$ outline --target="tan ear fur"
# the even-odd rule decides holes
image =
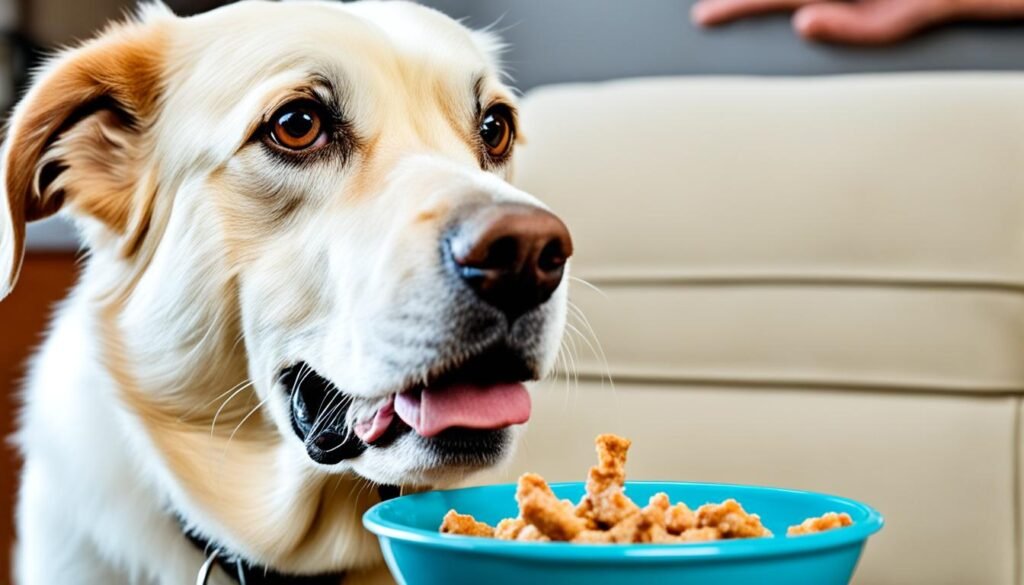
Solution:
[[[9,292],[16,282],[23,256],[26,222],[51,216],[67,202],[74,209],[105,224],[113,233],[126,234],[133,208],[144,203],[137,200],[143,172],[143,153],[147,147],[146,132],[156,114],[161,90],[169,14],[151,12],[146,22],[132,22],[112,26],[98,37],[57,57],[43,70],[13,113],[2,153],[3,179],[8,205],[0,207],[0,300]]]

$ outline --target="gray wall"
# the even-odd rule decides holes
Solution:
[[[542,84],[563,81],[591,81],[630,76],[682,74],[761,74],[778,75],[961,69],[1009,70],[1024,69],[1024,23],[955,25],[937,30],[900,45],[886,48],[841,48],[810,44],[793,35],[787,15],[759,17],[711,30],[698,30],[689,23],[689,10],[694,0],[424,0],[424,4],[431,5],[478,28],[497,22],[497,28],[512,46],[506,57],[508,68],[523,90]]]

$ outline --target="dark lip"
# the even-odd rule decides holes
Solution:
[[[515,382],[533,381],[539,378],[536,365],[526,358],[521,353],[503,344],[497,344],[457,363],[449,364],[430,376],[426,384],[417,384],[404,390],[441,385],[449,385],[459,383],[470,383],[482,385]]]
[[[331,382],[319,374],[305,362],[299,362],[280,371],[278,379],[289,397],[291,424],[293,431],[304,443],[308,455],[315,462],[326,465],[332,465],[358,456],[368,447],[347,428],[345,421],[352,398],[346,395]]]
[[[412,429],[396,416],[384,434],[369,446],[357,437],[347,425],[347,412],[354,398],[317,372],[308,363],[301,361],[279,370],[278,380],[289,398],[292,430],[303,441],[310,459],[320,464],[331,465],[359,456],[370,447],[385,448]],[[393,394],[421,390],[427,386],[466,383],[482,385],[530,381],[538,379],[537,366],[520,352],[501,344],[496,344],[460,362],[454,362],[436,369],[441,373],[429,377],[426,384],[420,383],[410,384]],[[462,429],[451,429],[461,439],[453,443],[448,435],[435,439],[425,439],[434,453],[453,451],[460,461],[468,457],[467,445],[477,444],[481,451],[493,451],[493,445],[504,444],[490,436]],[[469,440],[478,434],[477,441]]]

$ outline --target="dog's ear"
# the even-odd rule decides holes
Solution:
[[[147,8],[139,20],[113,26],[98,37],[53,59],[37,76],[33,85],[16,107],[10,121],[2,154],[2,182],[8,205],[0,205],[0,299],[7,295],[15,284],[22,263],[26,223],[52,215],[64,205],[99,222],[119,236],[132,229],[140,182],[147,132],[154,119],[160,98],[169,24],[174,15],[157,5]]]

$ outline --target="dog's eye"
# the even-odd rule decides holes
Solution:
[[[501,105],[496,105],[487,110],[482,116],[479,128],[479,134],[489,155],[494,158],[500,158],[507,154],[513,142],[514,132],[511,113],[507,106]]]
[[[269,134],[274,143],[289,150],[302,151],[320,147],[327,143],[328,137],[320,107],[315,102],[303,100],[284,105],[273,114],[270,120],[270,130]]]

